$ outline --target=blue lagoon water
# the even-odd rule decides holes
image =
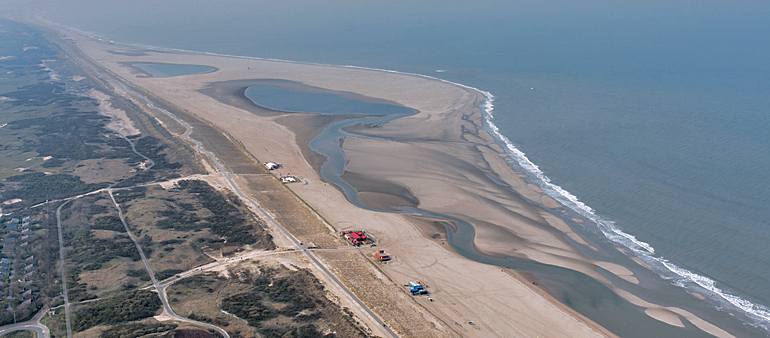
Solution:
[[[520,1],[479,3],[472,6],[456,1],[410,3],[404,7],[346,1],[324,4],[293,1],[276,6],[235,1],[228,6],[181,6],[180,1],[148,2],[141,6],[83,1],[82,5],[42,14],[51,20],[123,42],[216,53],[377,68],[423,74],[474,87],[491,93],[486,105],[490,131],[499,131],[499,142],[509,147],[515,169],[528,172],[535,183],[590,223],[571,225],[589,237],[594,229],[602,234],[593,240],[624,248],[650,265],[668,286],[706,295],[711,306],[764,330],[770,329],[770,257],[767,253],[770,233],[770,91],[770,3],[685,2],[680,1],[626,5],[599,1],[576,5],[566,2],[553,7]],[[688,295],[678,302],[701,302]],[[94,13],[111,13],[107,19]]]

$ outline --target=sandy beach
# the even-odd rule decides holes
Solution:
[[[555,300],[532,276],[469,260],[454,252],[446,242],[446,230],[434,219],[362,209],[348,202],[340,190],[324,181],[318,171],[325,158],[309,149],[308,143],[325,125],[350,117],[281,112],[256,106],[242,94],[247,86],[265,84],[296,91],[330,93],[367,102],[392,104],[415,109],[417,113],[374,128],[358,126],[349,129],[360,136],[348,136],[342,145],[347,161],[342,179],[357,189],[361,201],[372,208],[386,210],[398,206],[413,207],[461,219],[475,228],[474,250],[491,257],[514,257],[579,271],[615,290],[621,297],[643,308],[648,316],[673,326],[684,327],[682,319],[715,336],[729,338],[730,334],[682,309],[653,304],[615,287],[600,269],[636,285],[639,281],[633,271],[621,265],[587,258],[573,242],[600,253],[553,213],[563,207],[508,166],[504,151],[482,127],[484,120],[477,106],[484,97],[479,91],[425,77],[372,70],[177,52],[140,51],[66,31],[61,31],[85,56],[125,82],[162,101],[222,129],[261,162],[274,161],[283,164],[282,173],[291,173],[308,183],[285,186],[336,231],[360,228],[376,236],[379,248],[395,258],[387,264],[377,265],[372,277],[396,285],[419,279],[430,285],[434,302],[410,297],[398,287],[389,289],[396,305],[405,311],[417,309],[431,326],[430,332],[395,328],[404,336],[427,336],[508,337],[519,336],[562,337],[614,337],[612,333]],[[129,64],[133,62],[202,65],[217,68],[209,73],[159,78],[149,77]],[[259,184],[251,176],[243,175],[236,180],[244,185]],[[370,305],[389,324],[400,321]],[[338,261],[330,258],[323,260],[333,272]],[[368,305],[377,301],[357,294]],[[373,247],[364,253],[370,257],[375,251]],[[259,195],[259,187],[251,192]]]

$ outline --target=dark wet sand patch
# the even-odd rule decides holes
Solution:
[[[134,75],[138,78],[146,78],[153,77],[152,74],[151,74],[140,68],[133,65],[134,62],[120,62],[121,65],[129,69],[130,73]]]
[[[335,122],[352,118],[360,117],[360,115],[327,115],[304,113],[287,113],[286,115],[277,117],[274,121],[290,129],[295,135],[295,139],[304,157],[315,171],[320,174],[320,168],[326,160],[326,157],[310,149],[309,142],[314,138],[327,126]]]
[[[444,220],[439,219],[415,216],[409,216],[410,222],[415,225],[423,236],[440,245],[448,250],[453,251],[447,240],[447,230],[444,224],[449,226],[456,231],[456,225],[453,224]]]
[[[384,180],[371,177],[352,172],[346,171],[340,177],[346,182],[355,188],[362,203],[370,207],[377,209],[394,211],[401,207],[418,207],[419,201],[411,192],[407,187]]]
[[[136,77],[140,78],[157,77],[167,77],[188,75],[203,74],[208,73],[215,72],[219,70],[219,68],[211,66],[205,65],[178,64],[173,63],[151,62],[135,62],[119,62],[122,66],[126,67],[130,70],[131,74],[136,74]],[[194,66],[207,67],[211,69],[206,71],[200,72],[195,72],[187,74],[182,74],[166,76],[156,76],[136,65],[137,64],[153,64],[157,65],[180,66]],[[143,56],[141,55],[130,55],[133,56]],[[143,55],[147,55],[146,53],[142,53]]]
[[[107,50],[107,52],[113,54],[117,55],[130,56],[137,56],[135,57],[142,56],[146,56],[150,54],[144,52],[138,51],[123,52],[119,51],[111,50]]]

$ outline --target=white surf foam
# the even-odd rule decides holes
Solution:
[[[494,96],[487,92],[481,91],[485,97],[483,105],[485,112],[485,122],[496,138],[505,144],[509,155],[529,174],[537,178],[536,182],[545,193],[579,214],[595,223],[605,237],[614,243],[629,249],[638,257],[657,271],[663,278],[671,281],[674,285],[702,293],[710,298],[728,310],[738,311],[752,320],[750,324],[770,332],[770,308],[760,304],[754,303],[717,286],[714,280],[681,267],[656,254],[654,248],[649,244],[624,231],[612,221],[597,215],[593,209],[582,202],[574,195],[555,184],[520,150],[505,136],[493,122]]]

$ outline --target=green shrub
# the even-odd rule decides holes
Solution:
[[[124,291],[112,297],[89,303],[87,306],[76,311],[73,316],[72,325],[74,331],[79,332],[98,325],[114,325],[126,322],[139,320],[154,316],[160,309],[162,304],[157,294],[146,290],[131,290],[129,291]]]

